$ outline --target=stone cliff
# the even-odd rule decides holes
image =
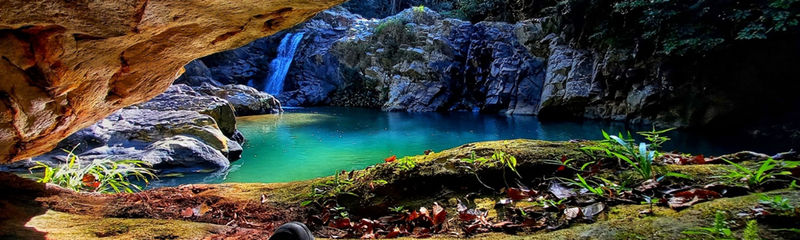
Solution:
[[[798,35],[786,34],[771,40],[736,41],[728,47],[699,55],[671,56],[652,55],[653,50],[642,46],[588,47],[577,44],[575,26],[559,15],[534,18],[515,23],[489,22],[474,23],[445,18],[426,8],[422,10],[408,9],[386,19],[363,19],[342,9],[331,9],[320,14],[311,21],[286,32],[305,32],[305,38],[298,50],[286,80],[283,94],[277,96],[285,105],[294,106],[331,105],[358,107],[378,107],[387,110],[418,111],[478,111],[490,113],[529,114],[554,118],[572,117],[613,120],[639,124],[744,131],[758,135],[799,136],[794,120],[800,113],[800,98],[791,92],[800,85],[794,78],[800,71],[792,66],[800,63]],[[284,33],[257,41],[260,45],[214,55],[194,62],[194,66],[207,66],[212,79],[227,83],[259,82],[270,70],[257,67],[241,67],[263,65],[274,57],[277,45]],[[227,72],[240,74],[214,74]]]
[[[181,72],[182,66],[192,60],[212,53],[239,47],[249,42],[303,22],[318,12],[345,1],[342,0],[312,1],[308,0],[180,1],[157,0],[75,1],[29,0],[0,1],[0,73],[0,150],[0,163],[15,161],[38,155],[51,150],[60,140],[126,106],[145,101],[163,92]]]

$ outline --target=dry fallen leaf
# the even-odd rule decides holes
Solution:
[[[564,210],[564,213],[567,219],[570,220],[580,217],[581,213],[581,209],[577,207],[572,207],[574,208],[568,208]]]
[[[209,206],[204,203],[202,203],[198,208],[198,212],[197,210],[198,215],[196,216],[202,216],[208,212],[212,210]]]
[[[181,212],[181,216],[185,218],[192,217],[194,214],[194,212],[192,208],[187,208],[182,211]]]
[[[581,211],[584,216],[585,219],[590,219],[604,210],[606,206],[603,202],[599,202],[582,208]]]
[[[548,190],[559,199],[563,199],[568,198],[574,196],[575,193],[570,189],[562,186],[562,185],[557,182],[553,181],[550,186]]]

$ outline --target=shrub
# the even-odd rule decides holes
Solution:
[[[783,161],[770,159],[763,161],[757,170],[751,170],[739,164],[730,161],[726,159],[721,159],[724,161],[734,166],[735,170],[729,170],[728,174],[720,177],[732,183],[742,180],[750,187],[757,187],[763,184],[774,180],[775,176],[784,175],[789,175],[792,173],[782,171]]]
[[[658,0],[564,0],[558,6],[563,15],[572,22],[576,24],[575,29],[584,29],[590,36],[578,36],[578,39],[593,45],[631,46],[635,44],[648,48],[652,48],[654,53],[660,55],[684,55],[694,53],[701,53],[716,49],[734,40],[765,39],[771,34],[788,31],[798,25],[800,9],[800,0],[723,1],[704,1],[682,0],[668,1]]]
[[[44,169],[44,175],[37,181],[43,183],[52,183],[76,191],[85,191],[107,193],[113,193],[141,191],[141,187],[129,181],[130,176],[148,183],[148,177],[155,178],[150,165],[144,161],[136,160],[130,160],[114,161],[107,159],[97,160],[90,162],[87,166],[82,166],[78,156],[67,150],[69,162],[55,167],[49,166],[40,162],[36,162],[37,166],[30,169]]]

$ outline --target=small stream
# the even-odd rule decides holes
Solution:
[[[233,163],[230,170],[222,173],[185,175],[181,177],[165,178],[154,183],[149,187],[168,186],[192,183],[255,182],[271,183],[303,180],[332,175],[337,171],[359,169],[381,162],[389,156],[421,155],[426,150],[440,151],[472,142],[520,138],[562,141],[573,139],[601,139],[601,130],[613,133],[629,131],[633,132],[650,130],[650,126],[627,126],[623,123],[591,120],[563,121],[541,121],[535,116],[512,116],[466,112],[425,113],[387,112],[372,109],[321,107],[313,108],[286,109],[285,114],[238,117],[238,128],[246,137],[243,158]],[[709,156],[749,150],[772,154],[789,150],[791,145],[788,141],[762,140],[747,136],[719,135],[708,135],[683,131],[673,131],[667,135],[673,139],[664,145],[664,149]]]

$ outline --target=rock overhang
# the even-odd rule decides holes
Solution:
[[[13,162],[41,154],[54,148],[60,140],[124,107],[145,101],[163,92],[181,72],[182,66],[195,58],[238,47],[258,38],[270,35],[309,19],[316,13],[343,2],[345,0],[273,0],[211,1],[130,0],[96,1],[13,0],[0,2],[0,73],[0,110],[0,163]]]

